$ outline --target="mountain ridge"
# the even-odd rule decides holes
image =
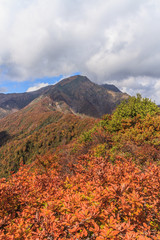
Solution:
[[[63,102],[56,102],[47,96],[41,96],[37,98],[25,107],[14,113],[9,115],[4,118],[0,119],[0,176],[8,176],[10,173],[10,171],[17,171],[21,163],[23,164],[27,164],[35,160],[37,155],[42,155],[47,152],[51,151],[53,152],[58,146],[69,143],[73,139],[78,136],[84,131],[90,129],[96,121],[96,119],[90,117],[78,115],[74,114],[67,104]]]
[[[108,85],[107,84],[101,85],[91,82],[86,76],[76,75],[71,77],[66,78],[55,84],[40,89],[36,91],[30,92],[20,93],[4,94],[0,94],[0,118],[2,118],[9,114],[19,110],[26,106],[35,99],[42,95],[49,96],[52,100],[57,102],[59,101],[64,102],[76,113],[88,115],[94,117],[100,117],[107,113],[111,113],[115,108],[123,99],[127,99],[128,95],[122,92],[114,86]]]

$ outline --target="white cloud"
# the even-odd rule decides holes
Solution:
[[[160,12],[160,0],[114,0],[110,1],[98,0],[34,0],[0,0],[0,37],[1,41],[0,48],[0,58],[1,72],[5,71],[6,78],[16,81],[23,81],[28,79],[41,78],[44,76],[70,75],[74,72],[80,72],[84,75],[87,75],[91,80],[99,82],[113,81],[117,81],[122,88],[126,88],[126,91],[130,91],[128,85],[133,81],[132,88],[135,92],[142,88],[146,95],[152,94],[149,89],[155,90],[155,87],[160,78]],[[146,81],[148,87],[143,85],[142,82]],[[136,79],[135,82],[130,78]]]
[[[49,85],[48,83],[39,83],[37,84],[32,87],[28,88],[26,92],[30,92],[35,91],[41,88],[45,87]]]
[[[129,77],[125,79],[124,79],[121,81],[116,81],[118,80],[113,81],[115,85],[119,87],[119,88],[122,92],[126,92],[132,96],[138,94],[136,93],[140,93],[143,96],[141,97],[146,97],[152,99],[152,101],[155,101],[158,105],[160,102],[160,78],[144,77]]]
[[[5,87],[0,87],[0,93],[4,93],[7,92],[7,88]]]

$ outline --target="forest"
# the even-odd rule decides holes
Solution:
[[[156,104],[147,98],[143,98],[138,94],[120,104],[112,114],[108,114],[97,120],[68,114],[63,117],[62,113],[54,112],[54,117],[45,109],[45,115],[41,116],[37,121],[36,125],[31,124],[33,119],[25,123],[26,129],[22,126],[15,134],[13,125],[9,130],[9,123],[3,131],[9,132],[12,137],[6,140],[5,144],[1,146],[0,154],[5,158],[1,165],[0,194],[0,239],[5,240],[41,239],[50,240],[66,239],[85,240],[103,240],[107,239],[120,240],[155,240],[160,239],[160,110]],[[27,109],[22,111],[29,111],[30,118],[35,109]],[[8,161],[7,172],[3,167]],[[30,124],[30,131],[28,131],[26,124]],[[42,105],[38,105],[38,106],[42,113]],[[20,139],[21,145],[16,145]]]

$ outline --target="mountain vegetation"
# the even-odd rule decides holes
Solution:
[[[18,240],[25,239],[45,240],[66,239],[80,240],[89,239],[103,240],[107,239],[120,240],[126,239],[151,240],[160,239],[160,109],[147,98],[143,99],[140,95],[128,98],[117,107],[112,114],[105,115],[100,119],[96,119],[75,113],[70,105],[51,94],[47,96],[40,97],[21,110],[5,118],[0,120],[0,139],[1,143],[0,152],[1,175],[0,184],[0,239],[14,239]],[[69,88],[65,87],[65,93]]]
[[[84,117],[73,114],[70,108],[62,102],[56,103],[48,97],[43,97],[35,100],[26,107],[19,111],[0,120],[0,177],[5,177],[9,176],[12,172],[16,172],[19,168],[21,164],[25,164],[30,163],[35,160],[37,155],[41,155],[49,151],[55,151],[56,146],[68,144],[71,140],[80,135],[82,132],[91,128],[96,121],[95,119],[86,116]]]

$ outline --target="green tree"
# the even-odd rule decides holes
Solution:
[[[140,94],[135,95],[137,96],[131,97],[127,100],[123,101],[116,109],[111,117],[107,115],[104,117],[101,124],[107,126],[108,130],[112,131],[116,131],[121,129],[122,127],[122,120],[125,119],[132,119],[136,117],[136,116],[140,116],[141,119],[145,118],[148,114],[152,116],[156,115],[156,114],[160,113],[160,110],[158,106],[148,98],[142,98]]]

